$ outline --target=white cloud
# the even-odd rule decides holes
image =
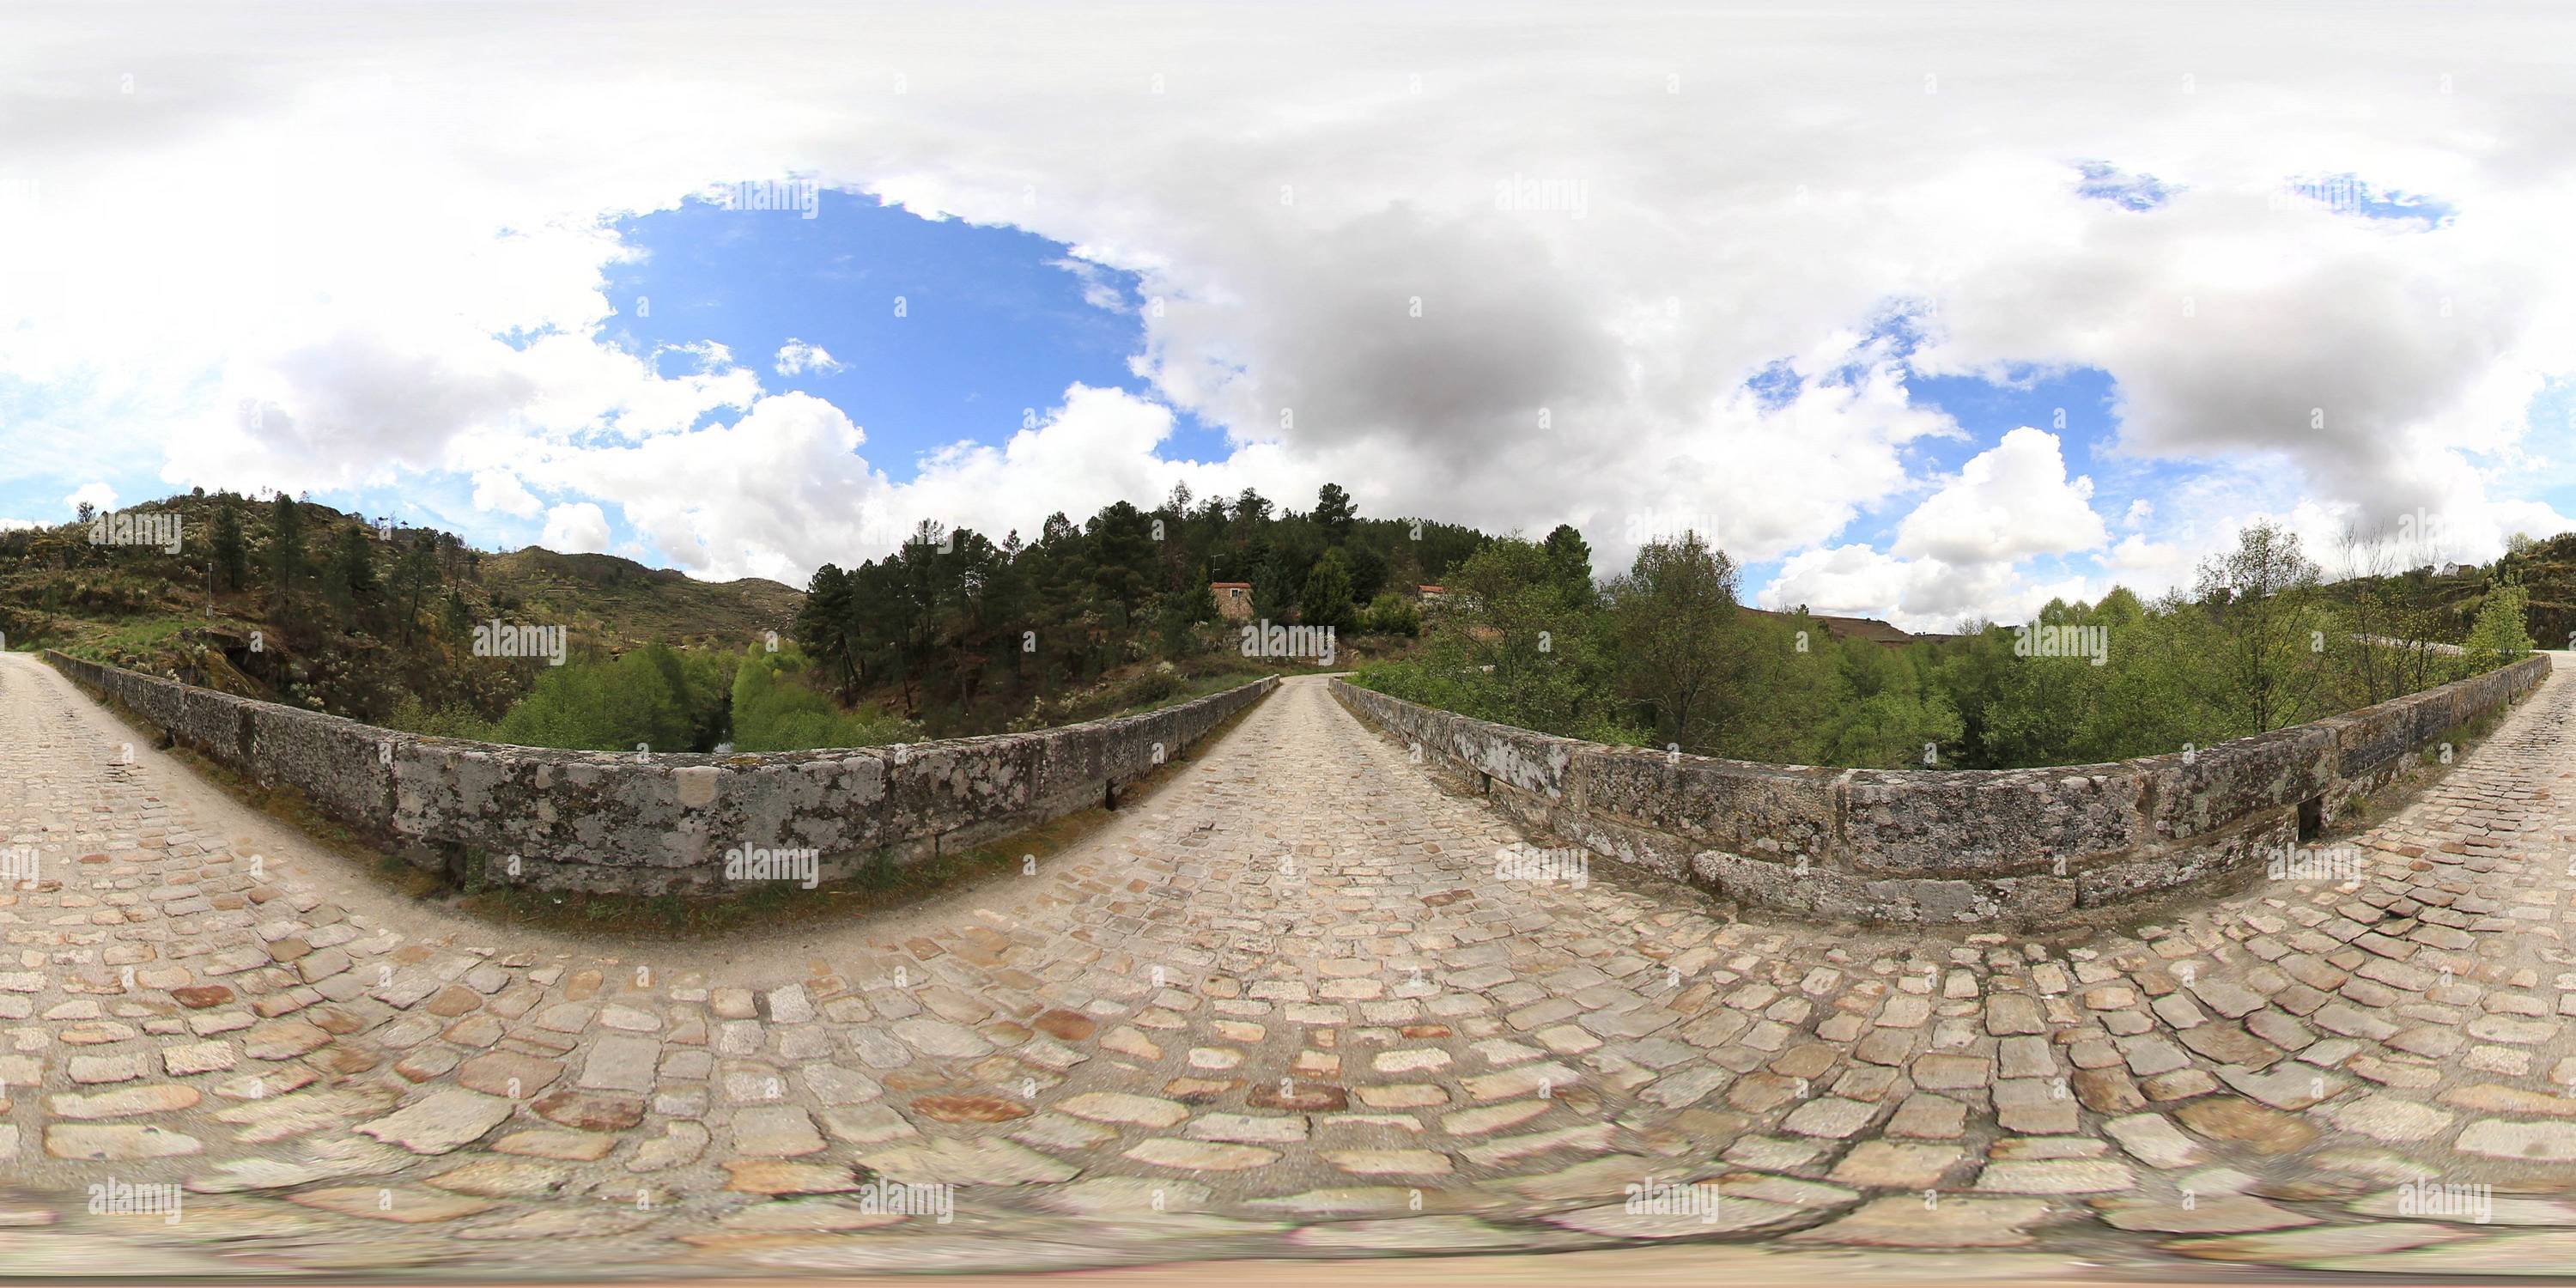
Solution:
[[[26,16],[0,56],[0,178],[41,180],[38,200],[0,203],[0,374],[41,391],[41,414],[1,430],[14,478],[44,480],[23,512],[112,459],[182,486],[472,488],[496,516],[534,517],[532,485],[566,508],[611,505],[664,556],[709,576],[756,569],[784,578],[869,549],[846,512],[867,501],[1005,528],[1190,481],[1302,501],[1337,478],[1373,513],[1425,513],[1503,529],[1582,523],[1607,566],[1668,515],[1694,516],[1745,560],[1781,559],[1794,588],[1916,615],[2018,604],[2066,551],[2103,550],[2104,572],[2169,576],[2250,513],[2309,514],[2324,531],[2438,510],[2463,559],[2564,520],[2538,499],[2525,404],[2576,347],[2576,263],[2553,249],[2576,210],[2556,69],[2514,51],[2562,46],[2576,18],[2500,10],[2353,14],[2332,60],[2257,6],[2208,24],[2071,12],[1886,10],[1857,34],[1818,15],[1673,12],[1551,27],[1543,50],[1510,23],[1468,30],[1441,13],[1280,23],[1224,11],[1180,29],[1152,14],[1093,16],[1079,31],[1166,75],[1159,95],[1063,62],[1057,42],[960,39],[999,23],[1056,32],[1059,15],[893,11],[859,29],[809,13],[674,7],[632,40],[597,41],[603,9],[372,9],[339,27],[282,32],[223,9],[174,9],[128,31]],[[1073,261],[1137,273],[1152,395],[1227,431],[1223,462],[1161,462],[1155,401],[1077,388],[1046,426],[929,462],[863,460],[859,429],[826,403],[763,395],[758,373],[710,342],[669,378],[624,333],[647,302],[606,297],[620,215],[666,209],[715,180],[796,172],[1067,243]],[[2056,446],[1991,445],[1984,478],[1923,479],[1908,446],[1958,428],[1905,400],[1902,362],[1866,326],[1894,300],[1921,306],[1921,369],[2006,375],[2029,364],[2101,366],[2117,381],[2120,451],[2085,457],[2107,490],[2134,468],[2157,497],[2112,546]],[[2286,175],[2344,170],[2453,203],[2453,223],[2427,233],[2267,198]],[[2180,186],[2167,206],[2141,214],[2075,194],[2069,160],[2094,156]],[[1583,184],[1583,212],[1496,199],[1514,178]],[[1847,525],[1920,493],[1929,498],[1864,560]],[[2104,47],[2134,66],[2191,69],[2196,92],[2098,72]],[[1745,378],[1782,359],[1806,378],[1783,406],[1747,394]],[[135,193],[225,192],[181,221]],[[495,41],[551,51],[543,76],[488,58]],[[130,96],[76,69],[112,64],[135,74]],[[2462,92],[2435,91],[2426,36]],[[2189,487],[2151,473],[2167,458],[2190,466]]]
[[[833,374],[847,369],[846,365],[835,360],[821,347],[792,337],[776,352],[774,368],[779,374],[792,376],[810,370],[823,374]]]
[[[527,465],[525,473],[549,488],[615,498],[635,531],[683,568],[712,579],[756,575],[802,585],[813,567],[827,561],[848,565],[890,552],[922,520],[977,529],[998,540],[1013,528],[1029,539],[1045,515],[1060,510],[1078,518],[1117,499],[1159,499],[1177,481],[1206,496],[1292,478],[1310,495],[1330,474],[1282,462],[1272,448],[1248,448],[1223,464],[1161,461],[1152,452],[1173,428],[1171,410],[1121,391],[1075,386],[1041,423],[994,446],[958,443],[924,458],[918,477],[897,485],[860,453],[866,436],[837,406],[796,391],[763,398],[732,424],[629,444],[563,448]]]
[[[1826,615],[1879,616],[1904,597],[1910,565],[1866,546],[1855,544],[1807,551],[1791,557],[1758,600],[1762,607],[1785,610],[1801,607]]]
[[[478,509],[501,513],[523,518],[533,517],[543,508],[538,499],[525,488],[516,475],[505,469],[494,468],[477,471],[473,476],[472,504]]]
[[[113,511],[118,503],[115,491],[103,482],[91,482],[83,485],[61,499],[66,507],[75,510],[85,503],[100,511]]]
[[[2109,587],[2078,575],[2034,582],[2012,564],[1997,562],[1954,564],[1930,557],[1908,559],[1884,554],[1864,545],[1852,544],[1803,552],[1784,561],[1778,577],[1755,598],[1759,606],[1780,611],[1804,605],[1818,614],[1876,617],[1915,632],[1949,632],[1970,621],[2019,622],[2029,620],[2051,599],[2093,599]]]
[[[1708,405],[1642,430],[1648,440],[1668,444],[1661,452],[1613,456],[1594,480],[1594,507],[1571,515],[1609,566],[1625,566],[1642,540],[1695,529],[1741,560],[1762,560],[1830,540],[1865,508],[1902,495],[1912,484],[1903,460],[1904,448],[1919,439],[1957,436],[1961,431],[1945,414],[1908,404],[1899,368],[1883,354],[1866,347],[1836,350],[1828,364],[1857,363],[1862,371],[1847,384],[1807,384],[1785,404],[1768,408],[1746,390],[1733,389]],[[1562,440],[1525,443],[1514,453],[1480,462],[1470,479],[1490,479],[1490,492],[1504,496],[1513,479],[1561,472]],[[1597,413],[1558,421],[1586,439],[1610,432]],[[1435,512],[1445,518],[1488,489],[1473,487]],[[1475,517],[1504,527],[1523,520],[1504,507]]]
[[[1900,521],[1888,552],[1854,543],[1808,549],[1788,557],[1758,599],[1766,607],[1785,608],[1804,603],[1819,613],[1883,617],[1907,629],[1947,631],[1966,619],[2024,620],[2052,597],[2091,597],[2086,577],[2058,575],[2043,583],[2029,579],[2035,560],[2099,550],[2111,543],[2108,530],[2090,506],[2091,479],[2068,479],[2058,436],[2031,427],[2013,429],[1938,485]]]
[[[610,536],[609,524],[600,506],[588,501],[554,506],[548,510],[539,545],[559,553],[600,553],[607,549]]]
[[[1996,447],[1971,458],[1959,473],[1909,514],[1900,526],[1892,549],[1899,555],[1930,556],[1951,563],[2008,562],[2032,555],[2073,553],[2107,545],[2109,534],[2089,504],[2093,486],[2089,478],[2068,479],[2057,436],[2023,426],[2006,433]]]

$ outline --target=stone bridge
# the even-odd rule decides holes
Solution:
[[[39,879],[0,894],[9,958],[0,964],[0,1273],[279,1277],[394,1272],[656,1275],[1062,1268],[1217,1258],[1326,1258],[1688,1245],[1693,1276],[1905,1275],[1929,1249],[1996,1280],[2085,1266],[2196,1277],[2267,1266],[2448,1275],[2576,1264],[2576,795],[2563,794],[2576,685],[2555,670],[2479,745],[2313,875],[2292,873],[2128,927],[1879,931],[1755,911],[1621,864],[1498,876],[1497,850],[1528,838],[1486,799],[1447,789],[1310,679],[1288,680],[1157,789],[1051,860],[878,919],[703,943],[597,943],[460,918],[382,888],[367,869],[211,787],[32,657],[0,654],[0,844]],[[177,1186],[178,1220],[120,1200]],[[954,1201],[946,1216],[888,1211],[927,1198]]]

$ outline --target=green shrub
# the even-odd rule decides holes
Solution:
[[[2505,664],[2530,653],[2536,645],[2527,628],[2528,592],[2518,577],[2499,580],[2487,593],[2463,646],[2474,673]]]
[[[912,726],[871,706],[845,713],[829,697],[806,682],[808,668],[805,658],[792,647],[776,654],[748,653],[736,668],[731,696],[733,747],[745,753],[880,745],[907,740],[918,732]]]
[[[1421,630],[1421,615],[1417,604],[1402,595],[1392,591],[1379,593],[1369,605],[1362,617],[1362,629],[1368,633],[1411,637],[1418,636]]]

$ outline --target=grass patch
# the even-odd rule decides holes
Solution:
[[[176,616],[153,616],[136,619],[105,629],[94,629],[62,644],[59,651],[78,659],[108,665],[122,665],[121,659],[139,656],[155,656],[187,629],[203,624],[198,620]]]

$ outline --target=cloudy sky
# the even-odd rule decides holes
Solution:
[[[2575,528],[2576,117],[2565,69],[2576,13],[2504,6],[1874,6],[1522,9],[1462,6],[1122,7],[442,6],[11,8],[0,48],[0,519],[61,522],[79,500],[127,505],[191,486],[272,489],[460,531],[482,546],[608,550],[708,577],[804,575],[884,552],[916,518],[1031,533],[1047,512],[1251,487],[1301,508],[1330,479],[1375,515],[1418,514],[1533,534],[1574,521],[1612,573],[1646,536],[1695,526],[1745,561],[1754,598],[1934,626],[2124,584],[2161,590],[2258,515],[2290,522],[2326,558],[2344,530],[2430,532],[2441,556],[2481,560],[2510,534]]]

